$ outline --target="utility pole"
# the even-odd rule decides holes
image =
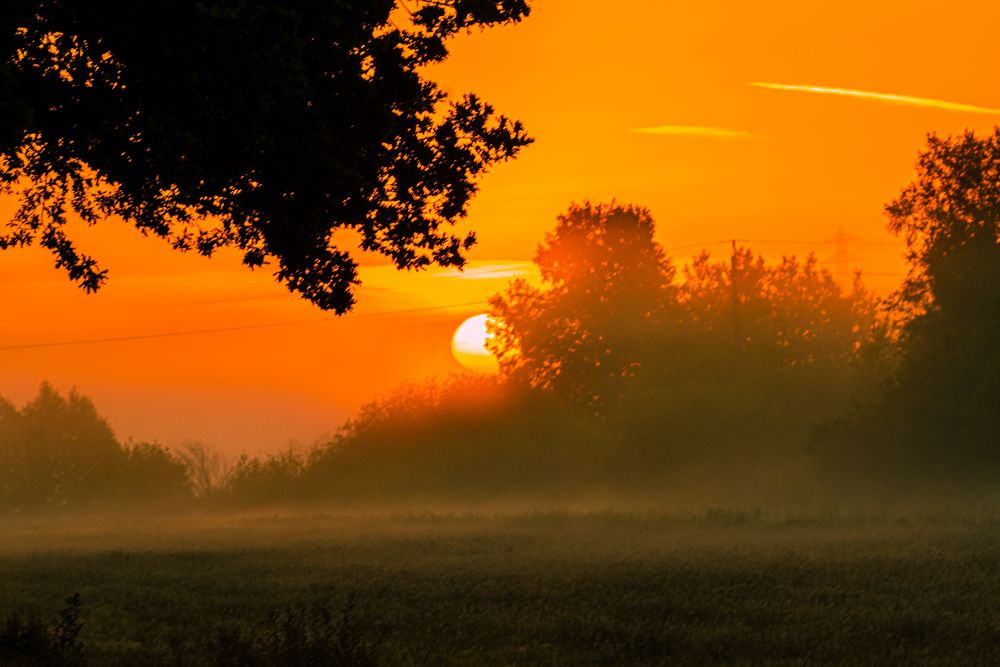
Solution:
[[[733,328],[733,333],[734,347],[737,351],[742,348],[743,344],[738,282],[738,267],[736,239],[731,242],[732,253],[731,258],[730,282],[731,284],[731,305]]]

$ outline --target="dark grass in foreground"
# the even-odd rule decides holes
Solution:
[[[163,522],[47,525],[23,522],[4,524],[0,560],[0,612],[55,619],[68,593],[79,592],[82,600],[80,646],[89,664],[264,664],[270,659],[287,664],[570,665],[609,664],[1000,664],[1000,523],[993,520],[839,519],[782,521],[754,516],[715,514],[696,519],[610,514],[544,514],[514,516],[218,517]]]

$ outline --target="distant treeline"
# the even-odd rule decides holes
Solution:
[[[190,447],[177,455],[155,445],[120,445],[88,401],[74,394],[64,400],[47,387],[22,410],[0,405],[1,497],[6,507],[120,500],[133,494],[145,500],[186,497],[223,506],[294,502],[380,503],[579,500],[613,503],[619,499],[706,505],[932,499],[943,493],[977,501],[989,496],[1000,476],[1000,129],[989,136],[931,137],[918,163],[917,177],[887,209],[890,229],[904,238],[912,271],[898,293],[880,302],[864,288],[859,275],[846,289],[811,256],[769,263],[745,247],[718,258],[704,252],[679,268],[654,239],[654,222],[646,209],[617,203],[572,205],[542,244],[536,256],[542,285],[516,280],[491,301],[492,350],[501,364],[498,377],[464,375],[408,385],[369,403],[329,441],[306,451],[240,459],[228,465],[205,448]]]
[[[43,508],[135,507],[136,503],[147,505],[174,503],[189,496],[188,467],[183,460],[160,445],[145,443],[119,443],[105,419],[100,416],[91,400],[74,391],[64,398],[47,383],[42,385],[36,397],[19,410],[0,396],[0,509],[10,511]]]

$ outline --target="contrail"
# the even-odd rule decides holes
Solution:
[[[982,114],[1000,115],[1000,109],[995,109],[934,99],[849,89],[806,85],[796,85],[762,82],[751,82],[747,85],[766,89],[842,96],[873,100],[889,103],[940,109],[951,111]]]
[[[746,131],[717,127],[678,125],[665,125],[663,126],[630,129],[629,131],[634,133],[679,136],[698,136],[728,139],[740,139],[751,138],[755,136]]]

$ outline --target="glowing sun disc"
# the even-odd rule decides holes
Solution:
[[[487,331],[486,325],[488,317],[485,313],[466,319],[456,330],[452,338],[452,351],[455,358],[460,364],[470,370],[483,373],[496,373],[498,369],[497,361],[486,348],[486,342],[490,335]]]

